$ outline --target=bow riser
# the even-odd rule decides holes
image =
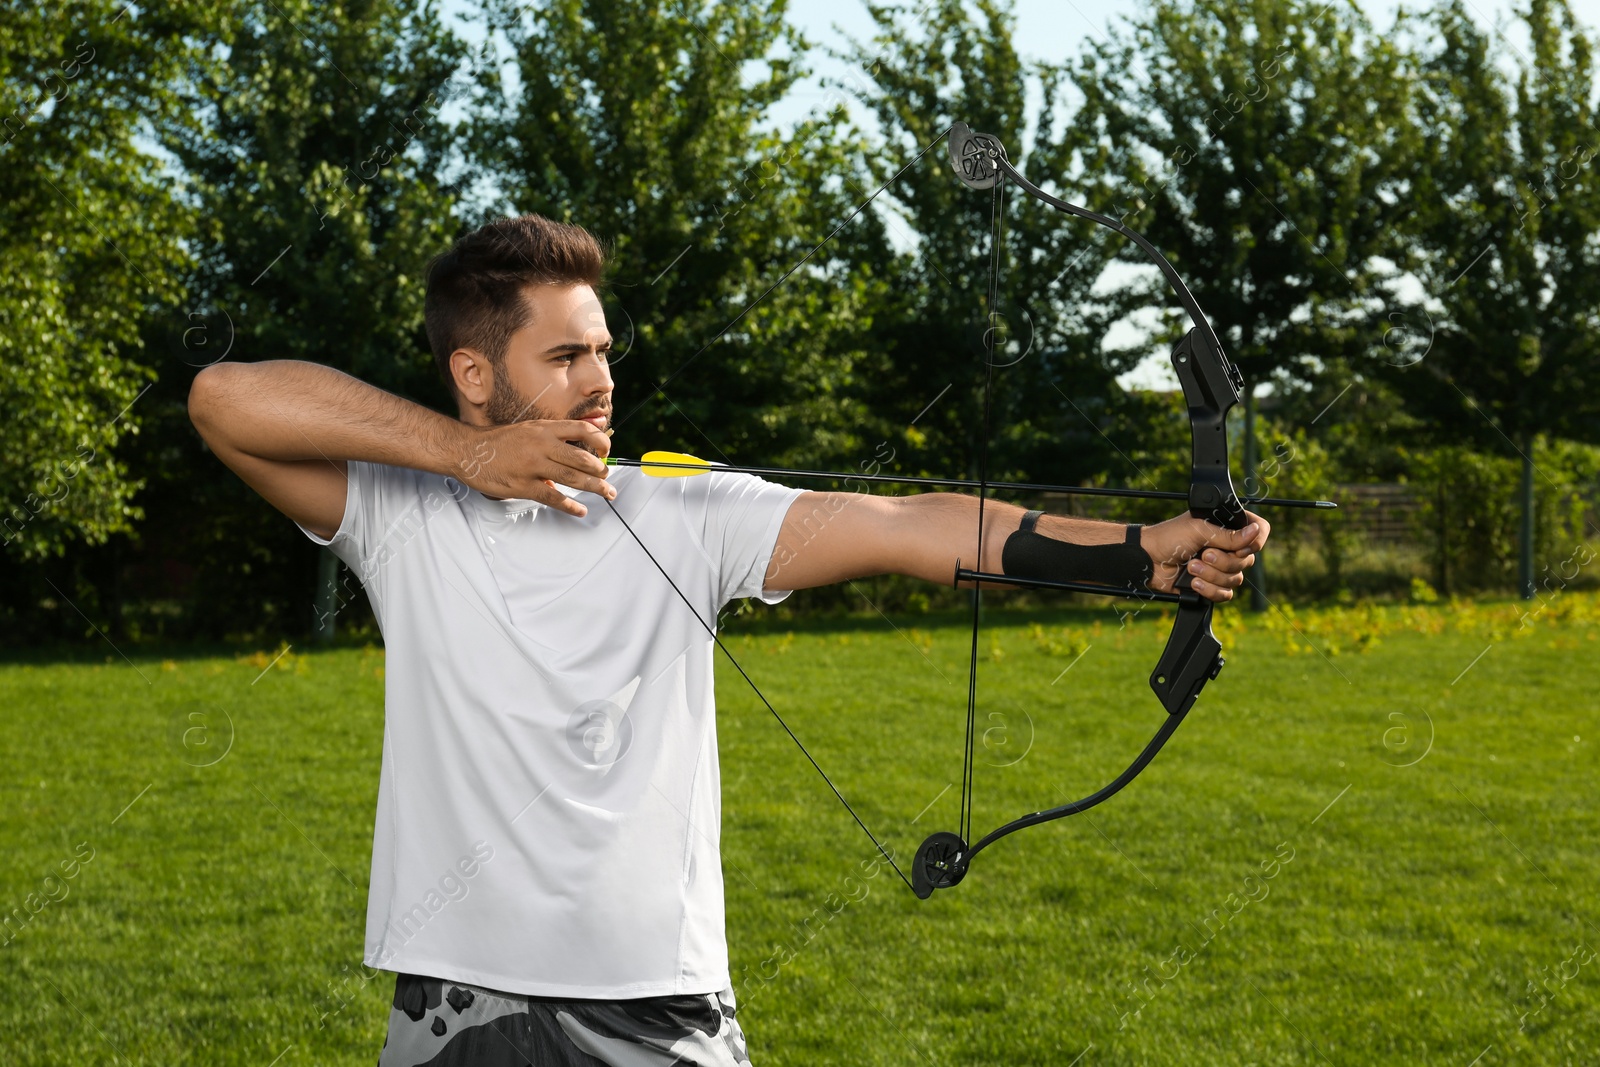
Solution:
[[[1174,349],[1170,358],[1184,394],[1192,433],[1192,468],[1189,502],[1192,515],[1227,529],[1240,529],[1244,524],[1244,511],[1232,484],[1228,461],[1226,422],[1228,412],[1240,401],[1243,383],[1237,368],[1228,361],[1224,353],[1196,329],[1189,330]]]
[[[1231,482],[1227,449],[1226,421],[1229,411],[1241,400],[1243,378],[1221,349],[1197,329],[1191,329],[1172,350],[1171,361],[1185,397],[1192,436],[1192,471],[1189,498],[1191,515],[1225,529],[1242,529],[1247,517]],[[1212,632],[1213,604],[1192,591],[1192,576],[1184,568],[1174,584],[1180,596],[1179,609],[1166,645],[1150,679],[1151,688],[1169,714],[1187,713],[1208,681],[1216,678],[1224,665],[1220,644]]]

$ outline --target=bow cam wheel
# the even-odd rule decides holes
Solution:
[[[920,899],[928,899],[934,890],[952,887],[960,882],[966,873],[969,857],[967,844],[959,835],[949,832],[937,832],[928,837],[917,850],[912,866],[913,889]]]

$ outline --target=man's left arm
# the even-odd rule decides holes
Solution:
[[[903,497],[807,492],[793,500],[781,528],[763,586],[770,591],[807,588],[892,572],[943,584],[952,583],[958,562],[971,568],[977,560],[979,499],[967,495],[934,493]],[[1194,591],[1215,602],[1230,600],[1270,534],[1270,524],[1252,513],[1244,530],[1230,531],[1185,514],[1138,530],[1138,545],[1151,558],[1153,574],[1148,587],[1170,592],[1182,566],[1192,574]],[[1033,532],[1068,544],[1084,546],[1124,544],[1127,525],[1066,516],[1044,515],[1038,519]],[[983,505],[982,572],[1003,573],[1002,558],[1006,541],[1021,528],[1026,511],[1014,505],[987,499]],[[1079,580],[1117,582],[1086,575]]]

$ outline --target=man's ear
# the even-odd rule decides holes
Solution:
[[[481,406],[487,403],[493,391],[493,367],[487,358],[478,350],[470,348],[456,348],[449,357],[449,366],[458,396],[463,403]]]

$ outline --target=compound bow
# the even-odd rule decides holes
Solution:
[[[1246,512],[1232,485],[1227,458],[1226,416],[1239,401],[1244,383],[1191,292],[1166,257],[1143,236],[1118,220],[1058,199],[1033,184],[1012,166],[1000,141],[957,122],[949,132],[949,154],[961,182],[974,190],[993,190],[998,205],[1007,182],[1046,205],[1112,229],[1139,247],[1161,272],[1193,324],[1170,353],[1185,398],[1191,427],[1192,467],[1187,498],[1191,514],[1224,529],[1236,530],[1245,526]],[[969,667],[969,696],[961,832],[934,832],[920,846],[913,864],[913,887],[924,900],[935,890],[960,883],[973,857],[994,842],[1018,830],[1080,813],[1105,801],[1129,784],[1156,756],[1192,708],[1205,684],[1218,676],[1225,662],[1212,628],[1213,604],[1193,591],[1191,574],[1181,567],[1173,593],[1142,595],[1178,604],[1173,628],[1149,683],[1168,715],[1145,747],[1121,774],[1097,791],[1073,802],[1019,816],[971,842],[971,788],[976,730],[977,602],[983,583],[1048,588],[1058,583],[957,568],[956,580],[976,583],[973,650]],[[980,456],[980,483],[987,459]],[[980,511],[986,487],[979,485]]]
[[[1217,677],[1225,663],[1212,628],[1213,604],[1194,591],[1190,574],[1181,567],[1172,593],[994,573],[957,566],[953,582],[973,586],[973,618],[959,832],[940,831],[927,837],[916,852],[909,878],[721,640],[713,624],[703,617],[612,504],[612,511],[890,865],[921,900],[961,882],[977,853],[1015,831],[1086,811],[1121,791],[1153,760],[1194,705],[1206,682]],[[1149,681],[1167,716],[1148,743],[1122,773],[1100,789],[1072,803],[1025,814],[972,841],[972,788],[976,736],[978,642],[982,589],[986,585],[1051,589],[1174,604],[1177,609],[1172,631]],[[1051,207],[1110,228],[1136,245],[1160,271],[1193,324],[1170,353],[1185,398],[1191,427],[1192,467],[1188,493],[992,482],[987,479],[987,437],[994,365],[993,334],[990,330],[983,404],[983,432],[977,481],[869,476],[768,467],[717,466],[721,470],[804,477],[977,488],[979,501],[978,558],[982,559],[983,506],[990,488],[1009,487],[1039,492],[1186,499],[1192,516],[1233,531],[1246,525],[1245,503],[1329,509],[1337,505],[1327,501],[1237,497],[1228,469],[1226,415],[1240,400],[1243,381],[1185,283],[1155,245],[1121,221],[1056,198],[1030,182],[1009,161],[1001,141],[958,122],[918,154],[919,158],[947,136],[950,158],[960,181],[973,190],[993,190],[994,204],[989,302],[992,315],[997,301],[999,226],[1007,184]],[[621,465],[705,470],[704,466],[647,460],[614,460]],[[852,218],[893,182],[893,178],[871,194]]]

